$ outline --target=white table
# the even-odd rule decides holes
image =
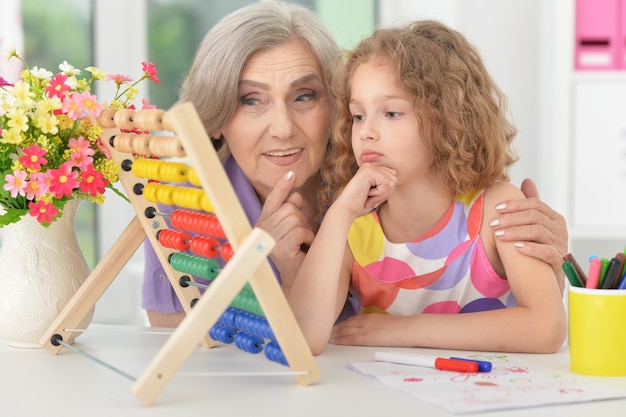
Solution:
[[[21,349],[8,347],[0,339],[0,416],[78,416],[82,417],[183,416],[283,416],[350,417],[455,416],[438,408],[366,378],[346,369],[345,364],[352,362],[371,361],[377,348],[329,346],[324,354],[316,358],[322,375],[312,386],[299,386],[292,375],[202,376],[191,374],[198,371],[227,372],[263,372],[286,368],[231,346],[196,350],[151,406],[145,406],[131,394],[132,381],[68,349],[63,349],[58,356],[43,349]],[[139,376],[166,340],[167,335],[140,333],[146,328],[92,325],[89,331],[77,338],[75,346],[135,377]],[[576,417],[625,415],[626,399],[474,414],[470,416],[531,416],[535,417],[561,415]],[[518,355],[523,358],[564,371],[569,369],[568,352],[566,346],[555,355]],[[589,378],[626,389],[626,377],[599,378]],[[464,352],[421,349],[413,352],[441,356],[458,356]]]

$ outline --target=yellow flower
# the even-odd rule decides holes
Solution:
[[[92,75],[93,79],[98,80],[105,80],[107,76],[107,73],[95,67],[90,66],[85,69],[90,72]]]
[[[28,109],[32,107],[34,102],[33,98],[36,97],[34,93],[30,91],[30,85],[23,82],[16,82],[13,87],[8,89],[13,95],[15,99],[14,105],[23,109]]]
[[[18,145],[22,143],[23,142],[23,138],[21,134],[21,131],[16,129],[3,129],[2,133],[2,137],[0,140],[0,142],[9,144]]]
[[[45,113],[38,116],[34,121],[36,126],[40,128],[43,133],[48,134],[56,135],[59,131],[57,125],[58,121],[55,115],[49,113]]]
[[[20,108],[16,108],[6,113],[8,120],[7,124],[9,128],[14,129],[18,131],[24,131],[24,132],[28,130],[28,122],[29,120],[24,110]]]

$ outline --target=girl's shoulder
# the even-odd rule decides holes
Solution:
[[[513,199],[521,199],[526,197],[519,188],[510,182],[506,181],[499,181],[485,188],[484,194],[485,206],[493,205],[493,206],[506,200]]]

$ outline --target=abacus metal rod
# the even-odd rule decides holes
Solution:
[[[169,335],[173,334],[173,330],[138,330],[133,328],[125,329],[108,329],[78,328],[64,328],[63,330],[64,332],[79,333],[89,332],[100,333],[133,333],[155,335]]]
[[[77,353],[86,358],[107,368],[122,376],[127,378],[132,381],[136,381],[136,377],[134,377],[123,371],[95,357],[84,351],[64,342],[60,339],[56,339],[55,342]]]
[[[308,375],[311,373],[308,371],[274,371],[256,372],[252,371],[248,372],[243,371],[235,372],[217,372],[181,372],[177,374],[180,376],[205,377],[210,376],[283,376],[304,375]]]

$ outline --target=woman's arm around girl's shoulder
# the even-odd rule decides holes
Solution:
[[[487,253],[495,270],[508,280],[517,303],[517,308],[523,311],[528,323],[519,323],[520,330],[527,330],[528,341],[520,345],[520,350],[534,352],[550,352],[558,350],[565,338],[567,329],[567,321],[562,296],[552,269],[549,265],[538,259],[522,255],[515,247],[515,242],[503,242],[495,238],[487,222],[496,215],[495,206],[504,199],[520,198],[524,196],[517,187],[507,182],[497,182],[485,190],[483,223],[481,231],[481,237]]]

